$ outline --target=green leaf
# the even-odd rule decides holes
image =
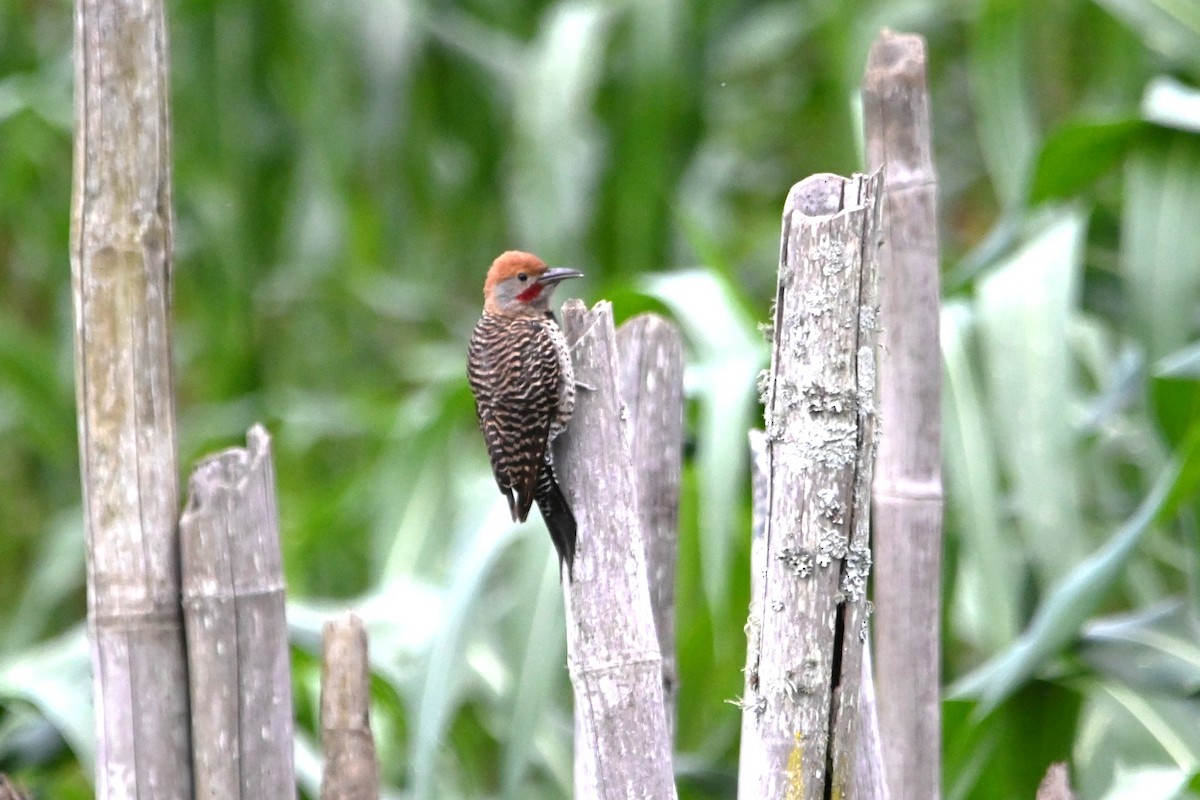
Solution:
[[[1200,379],[1200,341],[1165,356],[1155,364],[1154,375],[1160,377],[1196,379]]]
[[[1095,0],[1103,7],[1139,34],[1146,46],[1194,70],[1200,68],[1200,5],[1182,0]]]
[[[944,370],[943,437],[944,478],[948,504],[961,532],[955,602],[949,610],[957,633],[985,653],[995,653],[1011,641],[1019,631],[1018,612],[1019,589],[1024,577],[1015,532],[1003,521],[996,453],[971,354],[974,350],[974,321],[970,307],[962,301],[948,301],[942,310],[940,331]]]
[[[1087,625],[1078,650],[1079,657],[1096,672],[1117,680],[1140,692],[1183,697],[1200,696],[1200,645],[1196,640],[1195,623],[1180,602],[1173,602],[1133,613],[1095,621]]]
[[[1200,133],[1200,90],[1183,84],[1168,75],[1156,76],[1147,86],[1142,100],[1141,111],[1144,119],[1155,124],[1191,133]]]
[[[1010,209],[1017,207],[1025,196],[1039,138],[1028,78],[1024,71],[1025,36],[1023,30],[1022,4],[1002,0],[988,0],[972,26],[971,67],[972,98],[977,122],[976,133],[994,190],[1003,208]]]
[[[949,690],[954,697],[977,697],[979,701],[978,714],[985,715],[1005,700],[1074,639],[1087,618],[1105,599],[1143,537],[1158,517],[1181,473],[1183,464],[1173,460],[1164,470],[1135,512],[1107,543],[1072,570],[1039,607],[1026,631],[1005,651],[955,683]]]
[[[1030,191],[1030,203],[1036,205],[1047,201],[1073,197],[1120,164],[1129,146],[1146,127],[1144,122],[1133,118],[1107,122],[1069,122],[1048,138],[1043,145],[1037,159]]]
[[[984,715],[973,702],[949,700],[942,703],[946,800],[1010,800],[1014,798],[1032,798],[1049,764],[1069,759],[1071,733],[1076,728],[1081,702],[1078,692],[1057,684],[1034,682],[992,712]]]
[[[1127,162],[1121,237],[1122,270],[1131,298],[1135,326],[1152,361],[1179,349],[1194,337],[1194,310],[1200,298],[1200,225],[1196,224],[1196,211],[1200,206],[1200,137],[1177,132],[1164,132],[1158,136],[1145,138],[1132,152]]]
[[[1178,513],[1179,509],[1194,504],[1200,495],[1200,418],[1196,418],[1187,434],[1175,448],[1175,458],[1181,465],[1179,477],[1167,498],[1160,516],[1165,519]]]
[[[18,699],[32,704],[54,725],[89,772],[93,770],[95,762],[94,720],[92,708],[92,688],[90,656],[85,628],[81,625],[68,633],[18,654],[0,664],[0,697],[7,702]]]
[[[502,763],[502,784],[505,796],[513,799],[523,797],[521,782],[535,748],[539,725],[553,699],[553,690],[559,683],[564,672],[565,652],[563,601],[557,557],[547,550],[531,611],[522,621],[522,644],[520,661],[516,662],[515,687],[509,694],[508,717],[507,722],[509,733],[504,739],[505,751]]]
[[[601,78],[602,55],[614,10],[596,2],[563,2],[550,7],[538,39],[530,48],[522,74],[515,83],[514,123],[515,131],[508,198],[518,242],[555,263],[575,263],[583,249],[583,235],[591,218],[601,166],[603,141],[592,108]]]
[[[1162,433],[1169,444],[1173,447],[1178,447],[1195,430],[1200,426],[1200,381],[1155,377],[1150,380],[1150,397],[1155,418]]]
[[[485,580],[498,557],[511,541],[517,529],[508,520],[508,515],[500,504],[492,503],[494,488],[490,481],[479,481],[474,487],[474,507],[489,509],[466,522],[460,532],[461,550],[450,583],[446,607],[435,637],[419,690],[412,745],[413,793],[418,800],[437,796],[439,784],[438,755],[454,714],[461,703],[468,637],[474,621],[483,616]]]
[[[1070,346],[1070,323],[1077,309],[1086,218],[1079,210],[1061,209],[1048,213],[1045,223],[1031,240],[978,283],[976,304],[979,332],[987,365],[988,401],[997,448],[1012,486],[1011,501],[1020,535],[1032,558],[1041,587],[1061,577],[1091,547],[1080,512],[1082,467],[1075,432],[1063,409],[1081,401]]]
[[[60,515],[36,543],[37,558],[27,576],[14,608],[11,622],[0,630],[0,652],[11,652],[30,645],[46,634],[52,615],[72,593],[78,592],[85,582],[85,539],[80,511],[77,507],[72,513]],[[13,593],[18,594],[17,587],[13,587]]]
[[[1119,762],[1116,769],[1116,779],[1108,792],[1104,795],[1103,800],[1175,800],[1192,775],[1178,768],[1164,767],[1147,767],[1143,766],[1128,768]]]
[[[1102,797],[1105,792],[1123,786],[1120,765],[1137,765],[1141,768],[1158,767],[1181,771],[1187,776],[1195,774],[1200,767],[1200,729],[1196,724],[1200,701],[1195,698],[1177,698],[1138,691],[1122,683],[1108,680],[1087,680],[1079,682],[1087,700],[1081,717],[1075,756],[1078,763],[1093,765],[1089,770],[1080,770],[1078,789],[1082,796]]]
[[[710,611],[715,615],[728,608],[729,568],[734,537],[749,537],[734,526],[748,476],[748,456],[745,438],[754,406],[756,377],[766,358],[767,348],[752,323],[742,311],[730,287],[713,273],[696,270],[650,276],[642,282],[644,289],[672,309],[691,347],[684,388],[699,400],[701,408],[697,458],[700,484],[699,505],[702,580]]]

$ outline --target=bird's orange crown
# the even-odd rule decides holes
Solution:
[[[484,287],[484,296],[489,297],[497,284],[524,272],[534,279],[539,277],[547,270],[547,265],[539,258],[533,254],[521,251],[512,250],[504,252],[494,260],[488,272]]]

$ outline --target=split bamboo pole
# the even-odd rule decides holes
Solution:
[[[747,800],[784,797],[806,800],[857,796],[856,768],[860,727],[859,690],[867,628],[867,582],[870,571],[869,522],[870,483],[874,456],[876,287],[880,178],[816,175],[794,186],[785,205],[779,276],[774,316],[771,370],[765,383],[767,504],[754,597],[747,626],[748,646],[738,796]]]

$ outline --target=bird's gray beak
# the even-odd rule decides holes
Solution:
[[[552,268],[545,271],[538,280],[538,284],[546,286],[553,286],[564,280],[575,278],[583,277],[583,273],[577,270],[569,268]]]

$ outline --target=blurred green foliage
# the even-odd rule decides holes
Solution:
[[[588,272],[581,295],[614,298],[620,318],[650,308],[675,314],[691,342],[689,429],[694,446],[685,474],[679,583],[679,783],[683,799],[734,795],[741,683],[748,561],[745,429],[756,421],[752,381],[766,354],[754,329],[773,293],[780,206],[790,184],[813,172],[861,169],[856,91],[870,40],[885,25],[928,37],[947,299],[943,319],[947,525],[944,638],[946,797],[1029,798],[1050,760],[1067,759],[1084,799],[1200,795],[1200,602],[1197,524],[1200,266],[1200,13],[1193,3],[1162,0],[590,1],[316,0],[306,3],[185,0],[170,5],[177,230],[175,340],[182,464],[237,441],[255,419],[274,432],[294,643],[300,774],[310,795],[315,785],[316,644],[326,614],[353,605],[371,626],[378,735],[389,796],[555,798],[570,794],[571,722],[557,575],[540,523],[511,528],[489,478],[463,373],[464,344],[478,311],[483,270],[498,251],[516,246]],[[74,421],[68,233],[71,159],[71,10],[68,4],[0,0],[0,722],[0,769],[15,773],[42,798],[90,797],[91,724],[84,639],[84,563]]]

